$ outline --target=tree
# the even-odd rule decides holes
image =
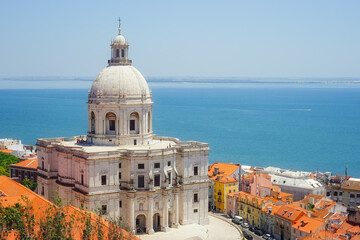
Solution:
[[[22,180],[21,183],[21,184],[30,189],[33,191],[36,189],[37,185],[37,183],[35,182],[33,182],[27,178],[26,178]]]
[[[10,154],[6,154],[2,152],[0,152],[0,175],[10,176],[9,175],[9,166],[10,164],[14,164],[20,162],[16,157]]]

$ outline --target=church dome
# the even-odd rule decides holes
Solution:
[[[127,44],[125,37],[119,34],[119,35],[116,36],[113,40],[113,44],[119,44],[123,45]]]
[[[144,100],[149,99],[151,102],[151,94],[147,83],[145,79],[139,71],[134,67],[130,65],[110,65],[101,71],[93,82],[91,90],[89,94],[89,98],[106,99],[140,99]]]

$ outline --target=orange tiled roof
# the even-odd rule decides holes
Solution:
[[[345,221],[337,230],[337,233],[341,234],[346,235],[347,232],[357,233],[356,230],[359,232],[360,230],[359,231],[359,226],[357,226],[353,225],[348,222]]]
[[[7,154],[11,154],[13,151],[14,150],[5,149],[1,149],[0,152],[2,152]]]
[[[276,206],[271,204],[267,204],[262,210],[263,212],[268,213],[268,212],[271,207],[271,214],[269,215],[274,215],[274,213],[278,211],[280,208],[280,206]]]
[[[287,204],[289,205],[284,205],[280,207],[280,209],[274,214],[276,215],[289,220],[292,221],[293,221],[306,214],[306,210],[299,207],[292,207],[291,204]]]
[[[227,194],[228,197],[232,197],[236,196],[240,194],[240,191],[235,191],[237,192],[232,192]]]
[[[324,225],[325,221],[317,218],[313,218],[306,216],[308,215],[303,215],[292,224],[292,228],[294,228],[307,233],[312,234],[317,230]]]
[[[304,204],[310,203],[310,198],[313,198],[314,199],[314,203],[318,202],[320,200],[326,196],[324,195],[320,195],[310,194],[306,196],[301,200],[299,201]]]
[[[336,239],[336,237],[340,234],[334,233],[326,230],[322,230],[317,234],[315,235],[316,239],[327,240],[331,240]]]
[[[22,203],[24,206],[26,203],[23,197],[26,197],[32,206],[34,215],[36,220],[38,221],[47,214],[46,210],[53,204],[44,198],[38,195],[29,189],[5,176],[0,176],[0,192],[3,194],[0,194],[0,203],[4,206],[8,206],[12,205],[16,203]],[[73,229],[71,234],[74,239],[81,239],[82,231],[78,231],[79,227],[83,230],[85,222],[81,220],[86,217],[86,214],[90,214],[92,225],[95,226],[98,222],[98,216],[91,212],[87,211],[81,210],[72,206],[67,206],[63,208],[69,219],[73,215],[76,222],[77,227]],[[109,230],[109,222],[108,222],[101,218],[102,229],[104,233],[106,237]],[[126,239],[140,239],[134,236],[129,237],[129,233],[124,230],[120,230]],[[16,239],[16,234],[13,232],[11,232],[7,239]],[[35,226],[35,231],[38,231],[38,226]]]
[[[238,180],[228,175],[222,174],[209,178],[215,182],[222,183],[233,183],[238,182]]]
[[[228,175],[232,175],[240,166],[239,164],[235,164],[225,163],[217,162],[219,163],[213,163],[208,172],[209,176],[213,176],[215,169],[215,168],[219,168],[219,172],[222,174]]]
[[[283,192],[279,192],[279,195],[278,196],[282,198],[286,198],[291,197],[294,195],[292,194]]]
[[[245,200],[246,198],[247,197],[249,201],[253,202],[255,199],[258,203],[259,205],[263,199],[262,198],[248,193],[241,191],[239,193],[239,200],[242,201],[240,200]]]
[[[24,167],[28,168],[32,168],[37,169],[38,165],[38,159],[36,158],[30,158],[32,159],[28,159],[20,162],[16,164],[12,164],[12,166]]]

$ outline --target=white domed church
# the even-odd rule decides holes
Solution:
[[[65,203],[95,211],[100,210],[105,217],[120,218],[130,231],[138,233],[146,232],[150,234],[156,231],[166,231],[171,227],[177,227],[181,224],[189,224],[193,223],[208,224],[208,160],[209,146],[205,143],[189,141],[180,141],[175,138],[157,136],[153,133],[152,124],[152,95],[146,80],[138,70],[132,66],[132,62],[128,57],[129,44],[121,34],[119,25],[119,33],[111,43],[111,58],[108,62],[108,66],[100,72],[94,81],[88,96],[88,132],[86,136],[77,136],[70,138],[37,139],[38,153],[38,193],[53,201],[56,191]]]

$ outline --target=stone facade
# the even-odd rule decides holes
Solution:
[[[205,143],[180,141],[176,138],[160,137],[153,134],[152,127],[152,105],[151,92],[143,76],[132,66],[128,56],[128,43],[120,33],[119,27],[119,35],[111,42],[112,56],[109,62],[109,66],[102,70],[95,80],[89,93],[88,108],[88,135],[65,138],[37,139],[39,165],[38,170],[38,188],[40,194],[51,200],[57,191],[66,204],[71,204],[77,207],[84,207],[92,211],[99,211],[108,217],[121,219],[132,232],[143,233],[152,233],[156,231],[167,231],[169,227],[176,227],[180,224],[208,224],[208,158],[209,146]]]

